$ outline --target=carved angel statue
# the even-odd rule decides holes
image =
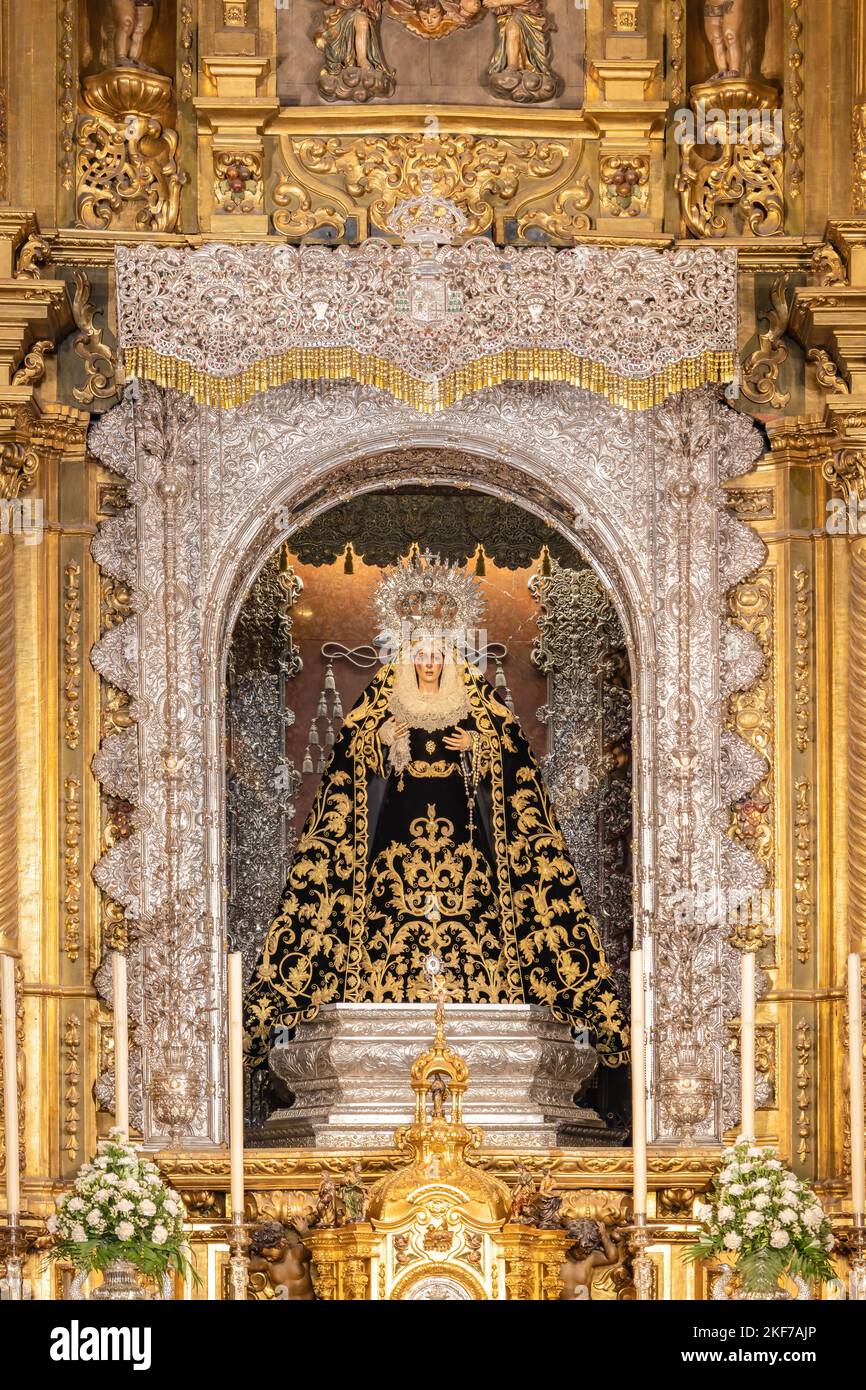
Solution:
[[[316,1298],[310,1271],[311,1253],[304,1243],[300,1231],[292,1224],[285,1226],[279,1221],[270,1219],[262,1222],[252,1230],[250,1245],[250,1272],[264,1274],[274,1298],[287,1301],[312,1301]]]
[[[566,1252],[566,1259],[560,1270],[564,1288],[559,1299],[567,1301],[585,1301],[590,1299],[592,1283],[597,1270],[615,1265],[621,1260],[621,1253],[611,1239],[603,1222],[586,1219],[578,1219],[568,1222],[566,1229],[572,1242]]]
[[[113,38],[114,60],[116,66],[140,68],[146,71],[156,71],[141,60],[145,39],[152,25],[154,14],[154,0],[109,0],[113,24]]]
[[[717,69],[710,82],[739,77],[759,77],[762,51],[761,18],[755,0],[705,0],[704,7],[705,32]]]
[[[383,51],[379,30],[383,0],[334,0],[314,38],[323,55],[323,66],[320,72],[317,85],[322,96],[328,101],[343,100],[366,101],[375,96],[389,96],[395,89],[395,75],[388,67]]]
[[[494,10],[500,41],[486,71],[491,89],[500,98],[522,103],[536,103],[548,100],[556,94],[560,81],[552,69],[551,24],[545,10],[544,0],[483,0],[484,7]]]
[[[420,37],[430,40],[441,38],[455,30],[473,27],[484,15],[482,0],[386,0],[386,14]]]

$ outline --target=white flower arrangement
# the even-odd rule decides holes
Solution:
[[[726,1253],[735,1254],[738,1271],[747,1293],[770,1293],[784,1274],[797,1275],[807,1280],[830,1280],[835,1276],[830,1256],[834,1244],[830,1222],[812,1188],[783,1166],[772,1148],[760,1148],[747,1138],[741,1138],[726,1151],[708,1203],[700,1205],[697,1215],[705,1229],[687,1258],[704,1259]]]
[[[48,1230],[55,1238],[52,1257],[68,1259],[83,1272],[103,1269],[116,1260],[126,1260],[148,1275],[159,1277],[173,1270],[185,1275],[189,1270],[189,1249],[183,1229],[184,1208],[178,1193],[166,1185],[154,1163],[138,1155],[119,1130],[112,1129],[108,1139],[99,1143],[96,1158],[82,1166],[71,1190],[55,1202],[55,1213],[47,1221]]]

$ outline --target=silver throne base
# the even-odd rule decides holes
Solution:
[[[255,1142],[326,1149],[390,1147],[396,1127],[410,1123],[414,1116],[409,1076],[412,1062],[434,1037],[434,1007],[427,1004],[330,1004],[322,1007],[313,1021],[301,1024],[292,1040],[274,1047],[268,1056],[271,1073],[293,1096],[293,1103],[272,1113]],[[454,1004],[446,1008],[447,1041],[466,1058],[470,1082],[464,1100],[464,1121],[483,1127],[487,1146],[533,1149],[604,1143],[604,1124],[593,1111],[576,1106],[571,1098],[589,1080],[596,1066],[595,1050],[572,1039],[568,1025],[553,1020],[545,1007],[533,1005]]]

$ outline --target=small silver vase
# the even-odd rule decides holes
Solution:
[[[127,1260],[118,1259],[108,1264],[103,1271],[103,1283],[89,1295],[92,1301],[136,1301],[149,1300],[150,1295],[140,1282],[136,1266]]]

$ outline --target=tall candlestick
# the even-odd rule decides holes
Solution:
[[[852,1190],[852,1206],[855,1217],[863,1215],[866,1208],[866,1163],[864,1159],[864,1100],[863,1077],[863,1032],[860,973],[861,958],[858,953],[851,953],[848,957],[848,1009],[849,1055],[850,1119]]]
[[[6,1193],[8,1218],[11,1224],[20,1214],[19,1124],[17,1070],[16,1005],[15,975],[16,971],[16,958],[4,953],[0,958],[0,1005],[2,1012],[4,1103],[5,1152],[6,1164]]]
[[[646,1105],[645,1018],[643,953],[641,948],[631,950],[630,963],[631,993],[631,1056],[632,1112],[633,1192],[633,1207],[635,1219],[645,1217],[647,1209],[647,1150]]]
[[[230,1178],[231,1215],[234,1222],[242,1221],[244,1208],[244,1133],[242,1025],[242,956],[238,951],[228,955],[229,1051]]]
[[[755,952],[751,950],[741,950],[741,1034],[740,1039],[741,1061],[741,1134],[753,1140],[755,1136]]]
[[[115,1080],[115,1124],[128,1138],[129,1130],[128,1025],[127,960],[123,953],[115,951],[112,958],[114,1060]]]

